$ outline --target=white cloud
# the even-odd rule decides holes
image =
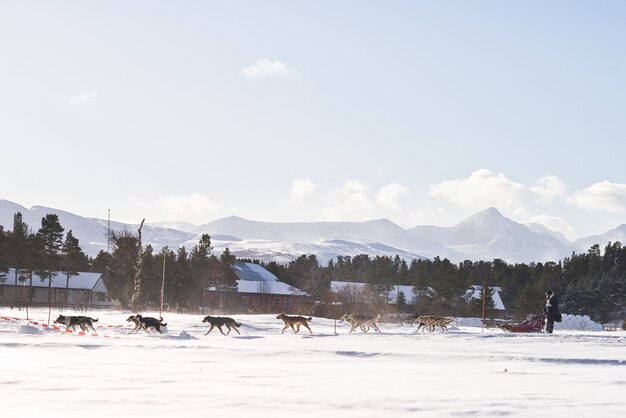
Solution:
[[[385,208],[392,209],[400,209],[399,199],[401,195],[408,193],[410,190],[409,188],[403,185],[396,183],[392,183],[384,186],[380,189],[376,195],[376,202]]]
[[[543,202],[548,203],[556,199],[564,197],[568,192],[568,190],[564,183],[556,176],[546,176],[537,180],[536,185],[530,188],[530,191]]]
[[[605,181],[594,184],[587,188],[576,192],[567,200],[567,203],[582,209],[589,210],[601,210],[616,213],[626,212],[626,184],[613,183]]]
[[[147,200],[132,198],[131,202],[136,208],[142,210],[144,216],[152,221],[177,221],[181,220],[200,223],[209,221],[208,217],[215,212],[218,207],[216,203],[206,196],[196,193],[182,196],[164,196],[156,198],[152,200]]]
[[[68,103],[72,106],[74,106],[82,104],[91,103],[95,102],[101,93],[99,90],[92,90],[88,91],[85,91],[78,95],[69,99]]]
[[[481,169],[474,172],[466,179],[451,180],[443,182],[431,187],[430,196],[444,199],[463,207],[474,210],[493,206],[502,209],[513,209],[520,205],[522,201],[522,196],[527,189],[523,185],[512,181],[505,177],[503,173],[496,174],[487,169]]]
[[[535,185],[530,187],[509,179],[502,173],[495,173],[487,169],[480,169],[470,174],[469,178],[445,181],[431,187],[430,196],[447,200],[462,207],[474,210],[479,210],[489,207],[495,207],[507,211],[513,211],[532,203],[541,204],[547,204],[565,196],[567,192],[567,188],[561,180],[554,176],[546,176],[538,179]]]
[[[273,61],[267,58],[264,58],[243,69],[242,72],[244,76],[249,79],[256,80],[274,77],[283,78],[294,80],[300,79],[299,74],[285,63],[277,60]]]
[[[291,190],[291,194],[294,199],[301,200],[305,198],[315,192],[319,185],[307,178],[303,179],[296,179],[292,181]]]
[[[326,204],[322,211],[324,220],[331,221],[342,221],[347,219],[351,220],[355,219],[362,220],[368,219],[369,212],[374,208],[374,204],[367,193],[369,189],[366,185],[356,180],[348,180],[343,186],[329,194],[326,198]]]

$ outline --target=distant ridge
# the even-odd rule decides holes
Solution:
[[[454,262],[501,259],[510,263],[521,263],[557,261],[570,256],[572,252],[586,252],[594,243],[604,247],[607,242],[626,241],[626,224],[600,235],[583,238],[571,243],[561,234],[538,224],[523,225],[506,218],[495,208],[488,208],[451,227],[423,226],[405,229],[386,219],[357,222],[304,222],[282,223],[252,221],[235,216],[231,216],[200,225],[183,222],[147,223],[142,231],[144,243],[152,245],[157,250],[165,246],[176,248],[183,245],[189,249],[198,243],[200,236],[205,233],[211,236],[215,254],[220,253],[227,247],[236,256],[286,263],[304,254],[315,254],[323,265],[340,255],[349,256],[364,254],[372,256],[399,256],[407,260],[439,257],[449,259]],[[28,209],[14,202],[0,199],[0,224],[7,230],[12,229],[14,214],[19,211],[30,228],[35,232],[40,226],[41,218],[50,213],[56,213],[65,231],[72,230],[84,251],[91,256],[106,248],[106,235],[107,222],[101,219],[85,218],[62,210],[38,206]],[[111,229],[126,229],[134,233],[138,225],[111,222]]]

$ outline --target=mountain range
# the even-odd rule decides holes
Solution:
[[[175,248],[184,245],[189,249],[197,244],[201,234],[210,234],[215,255],[221,253],[226,247],[239,258],[249,258],[286,263],[304,254],[315,254],[323,265],[339,256],[354,256],[360,254],[375,256],[399,256],[407,260],[440,257],[456,262],[501,259],[509,263],[521,263],[557,261],[569,256],[574,252],[585,252],[596,243],[602,248],[609,242],[626,242],[626,223],[602,234],[569,241],[566,237],[539,224],[521,224],[506,218],[496,208],[488,208],[451,227],[423,226],[405,229],[386,219],[357,222],[314,222],[274,223],[253,221],[234,216],[224,218],[200,225],[183,222],[146,223],[141,231],[144,245],[150,244],[157,251],[164,247]],[[80,240],[81,249],[93,257],[101,250],[107,250],[106,234],[108,226],[107,220],[83,217],[58,209],[36,206],[30,209],[6,200],[0,200],[0,224],[7,230],[12,230],[14,213],[21,212],[24,220],[35,233],[39,228],[43,217],[50,213],[57,214],[62,226]],[[110,221],[111,230],[127,230],[136,234],[138,225]]]

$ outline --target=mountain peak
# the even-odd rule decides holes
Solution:
[[[515,222],[503,216],[499,210],[493,207],[489,207],[491,208],[486,209],[471,216],[464,221],[459,224],[472,224],[489,225],[507,223],[515,223]]]

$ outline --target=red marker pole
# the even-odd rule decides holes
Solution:
[[[484,332],[485,320],[485,309],[486,293],[486,289],[484,285],[483,286],[483,291],[482,310],[482,332]]]

